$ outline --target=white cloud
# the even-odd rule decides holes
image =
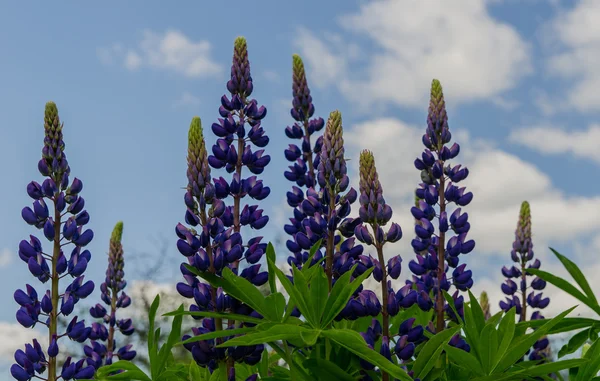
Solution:
[[[471,174],[461,184],[474,194],[473,202],[462,210],[469,212],[472,229],[470,235],[477,243],[476,249],[470,256],[471,260],[480,260],[491,255],[508,257],[514,233],[521,202],[527,200],[531,205],[535,243],[542,258],[549,255],[548,250],[541,249],[554,244],[589,236],[600,228],[600,215],[587,212],[600,207],[600,195],[592,197],[574,197],[568,196],[553,188],[551,178],[533,165],[495,147],[487,141],[474,140],[461,130],[453,130],[454,140],[461,144],[461,154],[452,163],[467,165]],[[386,200],[394,209],[394,219],[403,226],[404,237],[387,255],[402,253],[406,260],[412,258],[411,241],[413,221],[409,211],[414,202],[413,193],[420,181],[419,173],[413,166],[414,159],[422,154],[423,148],[420,143],[423,130],[394,119],[378,119],[359,124],[345,129],[345,138],[348,147],[347,156],[353,159],[350,163],[354,183],[359,182],[356,175],[359,149],[371,149],[374,153]]]
[[[589,126],[586,130],[568,131],[564,129],[552,126],[536,126],[520,128],[511,132],[509,140],[514,143],[526,146],[534,150],[544,154],[562,154],[567,153],[579,158],[593,161],[600,165],[600,152],[597,148],[597,143],[600,142],[600,125],[594,124]]]
[[[417,2],[406,0],[382,0],[363,3],[358,13],[342,16],[338,23],[345,29],[367,37],[372,41],[375,51],[368,54],[359,54],[355,49],[343,51],[331,49],[313,33],[303,29],[296,41],[320,86],[334,83],[345,96],[362,103],[391,102],[402,105],[421,106],[426,100],[432,78],[440,79],[455,103],[478,99],[491,99],[501,105],[498,95],[514,87],[521,77],[531,72],[528,46],[514,28],[493,18],[489,13],[484,0],[472,0],[457,2],[438,1],[434,7],[428,2]],[[357,72],[348,68],[349,62],[361,58],[367,59],[366,77],[362,78]]]
[[[562,12],[552,21],[550,28],[553,37],[562,44],[561,49],[549,58],[548,67],[550,73],[573,81],[573,85],[567,93],[566,100],[571,107],[581,111],[600,110],[600,94],[597,90],[600,85],[600,72],[598,68],[600,64],[600,26],[597,21],[600,17],[600,3],[594,0],[581,0],[575,7],[568,11]]]
[[[47,348],[48,343],[47,336],[37,329],[29,329],[15,323],[0,322],[0,337],[5,338],[11,338],[8,340],[0,340],[0,362],[14,362],[14,354],[17,349],[24,349],[26,343],[31,343],[35,337],[43,348]]]
[[[181,94],[180,98],[176,100],[173,104],[173,108],[192,106],[196,106],[200,105],[201,101],[200,98],[186,91],[182,94]]]
[[[318,88],[323,88],[335,83],[343,78],[346,74],[346,59],[339,50],[333,51],[327,44],[317,37],[309,30],[305,28],[299,28],[296,39],[294,42],[295,46],[301,51],[301,56],[306,65],[311,67],[309,82],[309,86],[314,86]],[[332,48],[338,48],[337,45]]]
[[[99,48],[97,52],[99,59],[107,65],[119,60],[128,70],[136,70],[143,67],[176,72],[191,78],[209,77],[221,73],[224,69],[212,59],[211,54],[212,47],[209,41],[203,40],[196,41],[192,40],[180,31],[170,29],[161,34],[148,30],[143,30],[143,37],[137,47],[125,49],[118,43],[109,48]]]
[[[10,250],[6,248],[1,250],[0,253],[0,268],[7,266],[11,263],[15,254]]]

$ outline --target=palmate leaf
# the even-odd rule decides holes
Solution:
[[[214,287],[220,287],[228,294],[249,306],[264,317],[272,321],[279,319],[275,315],[275,309],[271,308],[267,305],[265,297],[258,288],[246,279],[236,275],[226,266],[222,271],[222,276],[220,277],[208,272],[202,272],[190,265],[184,264],[187,269],[196,275],[204,279]]]
[[[419,353],[413,365],[412,369],[417,377],[424,377],[431,368],[427,371],[428,363],[432,359],[436,361],[444,347],[444,346],[450,339],[454,335],[460,331],[461,327],[450,328],[436,334],[427,341]]]
[[[369,362],[375,365],[393,377],[402,381],[412,381],[413,379],[400,367],[392,363],[387,359],[375,351],[369,348],[360,334],[352,330],[346,329],[329,329],[321,332],[321,335],[327,338],[355,354],[364,360]]]
[[[507,351],[496,366],[492,374],[496,374],[506,370],[524,356],[527,351],[532,347],[535,342],[548,333],[549,330],[576,307],[573,307],[563,312],[533,332],[517,339],[511,343],[510,350]]]

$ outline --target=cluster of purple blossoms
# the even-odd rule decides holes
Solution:
[[[294,210],[294,218],[290,219],[291,225],[285,225],[284,229],[292,238],[286,242],[287,249],[293,254],[288,258],[288,263],[300,268],[308,260],[309,254],[308,250],[322,237],[321,225],[317,224],[315,231],[310,228],[306,213],[302,210],[302,203],[305,197],[305,190],[311,192],[307,195],[317,199],[320,195],[315,191],[316,185],[316,170],[319,166],[323,136],[319,136],[313,144],[311,138],[314,133],[322,130],[325,124],[323,118],[318,117],[312,118],[315,111],[307,81],[303,61],[296,53],[293,57],[292,103],[291,116],[296,121],[292,126],[288,126],[285,131],[288,138],[303,140],[300,146],[291,143],[284,152],[285,158],[293,163],[284,174],[285,178],[296,184],[287,195],[287,202]],[[313,263],[323,257],[320,249],[313,258]],[[306,204],[308,211],[312,211],[310,204]]]
[[[382,331],[382,326],[377,319],[373,319],[370,327],[364,332],[360,333],[370,349],[375,349],[375,343],[380,339],[382,340],[380,350],[380,354],[392,362],[393,353],[402,361],[408,361],[413,357],[416,346],[426,340],[424,333],[423,325],[414,325],[416,318],[410,318],[403,322],[400,326],[397,334],[391,336],[395,337],[396,345],[391,350],[390,339],[383,334],[384,326]],[[376,366],[364,360],[360,360],[360,364],[364,370],[373,370]],[[370,381],[373,379],[366,373],[362,373],[361,381]],[[411,371],[408,375],[412,376]],[[418,377],[415,381],[419,381]]]
[[[348,217],[351,211],[351,204],[357,200],[358,195],[355,189],[349,187],[349,181],[344,153],[342,119],[340,111],[334,111],[330,114],[322,139],[316,171],[316,185],[307,188],[306,192],[294,186],[293,191],[287,193],[288,204],[294,208],[294,218],[290,219],[291,224],[284,226],[285,231],[293,237],[285,243],[293,255],[288,258],[289,263],[301,268],[302,262],[308,258],[307,251],[320,240],[325,250],[325,269],[330,289],[338,278],[357,264],[358,265],[353,276],[358,276],[374,265],[372,260],[362,255],[364,246],[355,243],[354,230],[360,223],[360,219]],[[361,299],[365,303],[361,313],[376,316],[375,309],[381,309],[375,305],[366,307],[374,297],[365,293]],[[320,248],[313,257],[313,263],[321,259],[323,255]],[[343,311],[338,320],[345,317]],[[362,290],[361,286],[355,295]]]
[[[31,274],[43,283],[50,281],[50,286],[40,299],[34,287],[26,284],[26,290],[17,290],[14,294],[14,299],[20,306],[16,314],[17,321],[26,328],[32,328],[38,323],[48,327],[48,348],[44,350],[36,339],[32,344],[26,344],[24,351],[20,349],[15,352],[15,361],[10,370],[13,377],[20,381],[40,378],[50,381],[54,381],[61,377],[65,380],[90,378],[94,375],[95,369],[92,363],[84,359],[74,362],[69,356],[59,373],[57,366],[57,357],[59,353],[58,339],[65,337],[81,343],[85,342],[92,333],[92,327],[86,327],[84,321],[74,316],[63,333],[57,332],[59,316],[67,317],[72,313],[77,302],[89,296],[94,291],[94,282],[85,280],[83,275],[91,258],[90,251],[82,249],[94,238],[92,230],[83,228],[89,221],[89,214],[84,209],[85,201],[79,195],[84,185],[76,178],[69,182],[70,170],[64,150],[65,146],[57,108],[53,102],[47,102],[45,109],[45,136],[41,159],[38,164],[39,172],[47,178],[40,184],[34,181],[28,184],[27,193],[34,200],[33,207],[25,207],[22,211],[22,216],[25,221],[43,232],[44,238],[52,244],[52,252],[44,252],[41,240],[31,234],[29,240],[20,241],[19,256],[27,265]],[[59,289],[59,281],[68,276],[74,278],[62,293]],[[63,250],[69,243],[74,245],[69,257],[65,255]],[[53,215],[48,207],[50,203],[53,207]],[[46,378],[40,377],[47,371]]]
[[[85,354],[93,363],[96,369],[104,365],[112,364],[114,355],[121,360],[132,360],[136,355],[136,351],[132,350],[132,344],[124,345],[114,353],[117,347],[115,337],[116,330],[120,331],[123,335],[128,336],[133,335],[134,329],[131,318],[117,320],[116,315],[117,310],[128,307],[131,303],[130,297],[123,291],[128,283],[124,279],[124,263],[123,248],[121,243],[123,228],[123,222],[118,222],[114,228],[110,240],[108,258],[108,266],[105,281],[100,285],[102,301],[109,307],[109,312],[102,304],[97,304],[90,309],[90,315],[97,319],[102,319],[103,323],[93,323],[90,335],[91,344],[84,347]]]
[[[179,252],[188,258],[188,264],[200,271],[220,275],[225,267],[259,287],[268,281],[268,273],[260,270],[259,262],[266,250],[266,243],[261,243],[262,237],[255,237],[244,243],[240,231],[243,226],[257,230],[262,229],[269,219],[257,205],[241,205],[241,201],[246,195],[255,200],[264,200],[271,191],[257,177],[270,162],[270,156],[265,154],[263,148],[254,151],[250,143],[259,148],[265,147],[270,141],[260,123],[266,115],[266,107],[257,105],[257,100],[248,99],[253,90],[246,41],[242,36],[235,40],[231,78],[226,85],[231,97],[222,96],[219,122],[212,125],[212,131],[219,138],[212,148],[213,155],[208,156],[200,120],[197,116],[192,121],[189,132],[187,177],[188,185],[184,200],[187,207],[185,221],[191,228],[179,223],[175,229],[179,238],[177,245]],[[215,288],[201,281],[182,264],[181,269],[185,282],[177,283],[177,290],[183,297],[194,299],[190,311],[227,311],[259,317],[257,313],[236,299],[225,294],[221,288]],[[229,338],[193,342],[186,346],[198,364],[214,370],[221,361],[226,362],[231,375],[235,361],[254,365],[260,360],[264,345],[242,347],[216,348],[218,344]],[[222,318],[200,318],[202,326],[193,329],[193,334],[197,335],[224,329]],[[234,175],[229,183],[225,178],[211,179],[211,167],[215,169],[223,168]],[[243,179],[242,172],[245,166],[253,175]],[[233,206],[226,206],[224,200],[232,196]],[[248,265],[239,273],[240,263],[243,259]],[[236,323],[229,320],[226,329],[234,328]]]
[[[359,202],[360,206],[359,213],[360,224],[355,228],[355,237],[367,246],[373,246],[377,253],[377,259],[362,256],[361,261],[369,260],[374,268],[373,275],[375,280],[381,283],[380,311],[373,311],[376,317],[381,310],[382,318],[382,326],[377,320],[373,321],[372,327],[362,334],[364,339],[371,348],[375,348],[375,343],[381,335],[380,353],[391,361],[390,340],[395,336],[399,335],[394,351],[401,361],[406,361],[412,358],[416,345],[425,339],[422,326],[413,326],[415,319],[408,319],[402,323],[397,335],[391,335],[389,331],[389,317],[397,315],[402,307],[407,308],[416,302],[409,304],[410,300],[401,291],[395,292],[389,279],[398,279],[401,273],[401,259],[399,255],[391,257],[385,266],[380,265],[384,263],[383,247],[387,243],[397,242],[402,236],[402,230],[398,224],[392,223],[386,233],[383,229],[392,218],[392,210],[383,197],[383,191],[375,165],[375,160],[372,152],[366,150],[360,153],[359,166],[360,179],[359,184],[360,193]],[[353,308],[365,293],[370,291],[364,290],[359,292],[358,297],[353,298],[345,309]],[[387,374],[383,374],[383,381],[389,378]],[[373,293],[374,301],[378,300]],[[372,370],[372,366],[364,369]]]
[[[451,140],[441,83],[435,78],[432,82],[430,103],[427,121],[428,125],[422,140],[426,148],[421,157],[415,160],[415,167],[421,171],[421,183],[415,192],[417,201],[411,212],[415,220],[415,231],[416,237],[411,243],[417,258],[410,261],[409,268],[414,275],[400,291],[406,297],[416,301],[417,305],[425,311],[435,308],[436,326],[430,325],[429,330],[439,332],[445,328],[445,313],[451,319],[456,321],[460,319],[446,302],[440,290],[449,291],[451,286],[456,287],[453,296],[456,309],[462,319],[464,297],[458,293],[473,287],[472,271],[466,269],[466,264],[459,264],[459,255],[471,253],[475,246],[475,241],[466,239],[470,226],[467,213],[462,211],[461,207],[467,206],[473,198],[473,194],[457,184],[468,177],[469,171],[460,165],[451,166],[448,161],[457,157],[461,148],[456,142],[451,147],[446,146]],[[469,348],[467,344],[456,337],[459,347]],[[452,202],[458,207],[452,213],[447,209]],[[456,234],[448,239],[450,230]],[[453,268],[450,278],[447,272]],[[437,219],[437,228],[433,223]]]
[[[539,310],[546,308],[551,300],[547,297],[543,298],[542,292],[535,293],[546,288],[546,281],[536,276],[531,281],[528,286],[527,277],[533,275],[527,271],[528,268],[539,269],[541,264],[538,258],[533,260],[534,254],[531,236],[531,215],[529,202],[524,201],[521,206],[519,217],[515,234],[515,239],[511,253],[511,258],[517,265],[502,268],[502,274],[507,278],[501,287],[503,293],[507,295],[506,300],[499,303],[500,308],[506,312],[514,307],[520,321],[527,321],[527,307],[538,309],[531,314],[530,320],[545,319]],[[540,360],[549,357],[549,342],[546,336],[534,343],[533,351],[529,353],[530,360]],[[532,292],[527,293],[529,287]]]
[[[292,105],[291,114],[297,123],[286,129],[286,135],[293,139],[302,139],[302,149],[292,143],[284,152],[286,159],[295,163],[284,174],[287,179],[296,183],[287,195],[287,202],[293,209],[294,216],[283,229],[292,237],[285,244],[292,254],[288,259],[288,263],[299,268],[308,260],[309,249],[321,240],[321,246],[313,256],[313,264],[323,258],[322,248],[325,248],[325,268],[330,288],[339,277],[357,265],[353,277],[359,276],[379,262],[372,257],[363,255],[363,246],[356,243],[355,229],[361,222],[359,218],[349,218],[351,206],[358,198],[357,192],[349,186],[349,181],[344,153],[342,118],[339,111],[331,112],[327,122],[324,134],[317,139],[313,147],[311,136],[323,128],[324,123],[322,118],[311,118],[314,114],[314,107],[308,86],[303,63],[299,55],[293,55]],[[381,305],[375,293],[369,290],[363,290],[361,285],[345,308],[335,319],[355,319],[365,316],[377,316],[381,311]],[[392,235],[401,233],[398,228]]]

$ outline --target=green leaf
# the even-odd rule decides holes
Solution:
[[[574,352],[578,349],[588,340],[591,328],[581,331],[573,336],[571,338],[568,343],[564,345],[559,351],[557,357],[561,358],[566,355]]]
[[[354,272],[357,265],[354,265],[351,269],[338,278],[332,289],[326,305],[324,309],[324,314],[321,323],[321,327],[327,327],[343,309],[347,305],[348,301],[352,295],[369,275],[370,275],[374,268],[370,268],[361,275],[349,283],[350,277]]]
[[[322,244],[322,239],[319,239],[311,248],[309,251],[309,255],[307,261],[303,263],[302,269],[300,270],[304,273],[306,273],[311,269],[312,269],[316,266],[321,262],[326,259],[325,257],[321,258],[318,262],[311,266],[312,261],[314,257],[314,256],[321,246]]]
[[[586,381],[597,375],[600,370],[600,339],[597,339],[587,351],[583,358],[590,361],[584,365],[580,366],[577,376],[576,381]]]
[[[593,326],[600,327],[600,320],[597,320],[589,318],[582,318],[578,317],[576,318],[565,318],[558,323],[550,330],[549,334],[553,334],[567,332]],[[522,322],[517,323],[517,328],[521,328],[525,329],[530,327],[533,328],[537,328],[545,324],[550,320],[546,319],[541,319],[539,320],[533,320]]]
[[[272,268],[272,264],[268,263],[268,267],[270,292],[273,293],[277,292],[276,281],[276,277]],[[276,254],[274,248],[274,247],[270,241],[267,246],[266,255],[268,259],[270,259],[273,265],[273,267],[276,262]]]
[[[444,290],[442,290],[444,298],[454,313],[456,317],[460,316],[460,315],[457,310],[455,305],[455,301],[453,297],[447,292]]]
[[[180,342],[175,345],[181,345],[190,343],[218,338],[243,334],[257,330],[257,327],[245,327],[243,328],[239,328],[223,330],[218,330],[192,337],[186,340]]]
[[[294,266],[292,266],[293,282],[294,287],[298,296],[294,296],[295,301],[300,304],[300,302],[305,305],[306,305],[307,309],[301,311],[303,315],[306,319],[309,324],[314,327],[319,327],[319,317],[315,315],[315,309],[311,299],[309,297],[309,292],[308,283],[304,274],[300,271]]]
[[[531,367],[526,370],[515,373],[526,375],[532,377],[547,375],[552,373],[556,373],[562,370],[580,366],[586,363],[588,361],[584,359],[567,359],[569,360],[564,360],[547,363],[543,364],[539,364]]]
[[[193,359],[191,362],[190,360],[189,371],[189,381],[201,380],[202,379],[202,375],[200,367],[197,364]]]
[[[485,325],[480,335],[481,352],[480,350],[481,363],[486,374],[490,374],[494,366],[494,361],[498,347],[498,333],[494,326],[489,325]]]
[[[158,372],[164,369],[167,361],[168,356],[172,355],[171,351],[174,345],[180,340],[181,336],[181,328],[183,316],[179,315],[174,317],[172,324],[171,331],[168,336],[167,341],[161,348],[157,359],[158,367],[157,365]],[[183,312],[185,307],[181,304],[177,311],[179,312]]]
[[[295,286],[291,282],[284,273],[280,269],[275,266],[273,269],[279,280],[287,292],[290,296],[290,301],[289,305],[297,304],[298,308],[302,314],[308,320],[308,316],[310,316],[311,310],[307,304],[303,296]],[[268,263],[271,260],[267,258]],[[271,264],[274,266],[274,263]],[[291,313],[291,311],[288,312]]]
[[[322,331],[321,335],[327,338],[367,361],[377,366],[382,370],[392,376],[403,381],[412,381],[413,379],[400,367],[392,363],[387,359],[378,353],[368,347],[361,335],[354,331],[347,329],[331,329],[329,330]]]
[[[320,322],[326,305],[329,291],[328,286],[328,281],[323,268],[320,265],[315,275],[311,280],[310,287],[310,301],[313,307],[313,312],[317,322]]]
[[[477,331],[476,324],[473,317],[470,306],[464,303],[463,309],[465,321],[463,325],[463,328],[467,341],[471,347],[473,353],[476,357],[481,358],[479,347],[479,332]]]
[[[320,358],[312,358],[304,361],[303,365],[315,375],[319,381],[321,380],[326,381],[334,380],[345,381],[355,381],[355,378],[346,372],[336,364],[334,362],[325,360]]]
[[[476,297],[472,294],[470,290],[468,290],[469,295],[470,299],[470,305],[474,322],[478,331],[480,335],[485,325],[485,316],[481,307]]]
[[[176,311],[172,311],[163,315],[164,316],[169,316],[188,315],[193,316],[215,318],[230,319],[238,321],[259,324],[260,324],[265,322],[269,320],[255,318],[249,316],[236,314],[226,313],[221,313],[206,311],[186,311],[180,312]]]
[[[582,272],[576,264],[552,248],[549,248],[562,263],[569,273],[581,288],[586,295],[592,303],[598,305],[598,302],[587,280]]]
[[[261,379],[263,379],[267,377],[269,372],[269,353],[267,349],[265,348],[262,353],[261,360],[258,364],[258,371]]]
[[[600,314],[600,308],[597,303],[593,303],[590,299],[574,286],[569,282],[564,279],[547,272],[537,269],[527,269],[527,271],[537,276],[559,288],[564,291],[568,293],[580,301],[585,304],[597,313]]]
[[[448,342],[453,335],[460,331],[460,325],[459,327],[449,328],[439,333],[435,334],[432,338],[427,341],[419,353],[417,358],[414,363],[412,369],[417,377],[421,377],[421,373],[425,368],[426,363],[428,362],[431,357],[433,357],[438,348],[443,348],[444,344]]]
[[[120,360],[110,365],[104,366],[98,369],[96,374],[96,378],[103,378],[109,380],[133,380],[152,381],[141,369],[134,364],[128,361]],[[112,372],[124,370],[125,372],[117,374],[122,378],[114,378],[114,376],[109,376]]]
[[[321,331],[305,328],[297,325],[281,324],[276,324],[265,330],[256,332],[233,338],[217,346],[217,347],[246,346],[254,345],[281,340],[294,340],[303,342],[307,346],[314,345],[318,336]]]
[[[148,319],[149,323],[148,346],[149,360],[152,364],[155,360],[156,352],[156,340],[154,336],[155,328],[154,330],[155,325],[155,321],[156,315],[160,302],[160,296],[158,293],[151,305],[149,312]]]
[[[509,348],[511,342],[514,336],[515,330],[515,324],[516,308],[513,307],[506,313],[500,324],[499,328],[499,332],[502,338],[498,349],[493,359],[493,365],[491,370],[493,371],[504,356]]]
[[[440,356],[445,346],[441,346],[437,348],[436,349],[432,356],[428,358],[425,364],[419,374],[419,379],[424,379],[434,367],[440,358]]]
[[[530,334],[518,339],[512,343],[510,350],[503,357],[494,370],[494,373],[502,372],[522,358],[526,352],[530,349],[537,340],[548,333],[548,331],[576,307],[573,307],[563,312]]]
[[[271,310],[274,317],[278,318],[274,321],[282,321],[283,316],[285,312],[286,303],[285,298],[281,293],[277,292],[271,294],[266,297],[266,302],[267,307]]]
[[[446,344],[444,348],[450,359],[452,359],[457,365],[476,373],[478,375],[484,375],[482,367],[480,363],[476,357],[472,354],[461,349],[456,348]]]

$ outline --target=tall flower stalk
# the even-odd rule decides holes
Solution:
[[[528,283],[528,278],[533,275],[526,270],[532,268],[538,270],[541,264],[538,258],[534,260],[534,255],[531,228],[531,215],[530,206],[527,201],[522,201],[511,255],[511,259],[517,264],[507,268],[506,266],[502,268],[502,274],[507,278],[501,287],[503,293],[507,296],[506,300],[499,303],[501,310],[508,311],[514,307],[520,321],[526,321],[528,317],[528,307],[536,310],[530,315],[530,320],[545,319],[539,310],[546,308],[551,300],[547,297],[543,298],[542,290],[546,288],[546,281],[536,276]],[[529,354],[530,360],[538,360],[549,356],[549,340],[544,336],[534,344],[534,350]]]
[[[401,272],[401,256],[394,256],[389,260],[386,268],[384,260],[383,248],[386,242],[395,242],[402,238],[402,231],[398,224],[392,223],[388,231],[384,232],[383,228],[390,220],[393,214],[391,207],[387,205],[383,196],[383,191],[375,165],[375,160],[372,152],[365,150],[360,153],[359,166],[360,179],[359,184],[360,195],[359,200],[360,205],[359,212],[361,223],[355,230],[355,235],[365,244],[375,246],[379,265],[375,270],[375,279],[381,282],[381,296],[380,300],[382,317],[382,345],[381,349],[382,355],[391,358],[391,353],[389,347],[390,336],[389,327],[389,317],[398,314],[399,308],[395,294],[388,283],[388,276],[393,279],[397,279]],[[385,381],[389,380],[389,375],[383,371],[382,378]],[[371,233],[367,227],[371,227]]]
[[[294,210],[294,218],[290,219],[292,225],[286,225],[284,229],[292,238],[285,244],[292,254],[288,259],[289,264],[301,268],[303,264],[309,257],[309,253],[306,247],[308,241],[312,245],[320,239],[320,234],[314,232],[307,226],[303,226],[302,222],[307,219],[307,215],[302,211],[301,203],[304,199],[305,192],[310,189],[315,193],[316,181],[316,169],[319,165],[320,159],[320,153],[323,137],[319,136],[313,144],[311,139],[314,134],[322,130],[325,124],[323,118],[317,117],[313,118],[315,109],[308,85],[303,61],[299,55],[294,54],[292,61],[292,106],[290,113],[295,122],[292,126],[288,126],[285,130],[286,136],[290,139],[301,140],[300,146],[291,143],[284,152],[285,158],[294,164],[288,167],[289,171],[284,172],[284,177],[298,186],[292,186],[292,191],[287,193],[287,202]],[[323,256],[319,249],[312,260],[317,261]]]
[[[85,201],[79,195],[84,185],[76,178],[69,182],[70,168],[64,151],[65,145],[62,132],[63,125],[60,121],[56,104],[52,102],[46,103],[44,123],[45,134],[42,158],[38,164],[38,171],[47,178],[40,184],[34,181],[28,184],[27,189],[28,195],[34,200],[33,207],[25,207],[22,211],[22,216],[25,221],[43,232],[44,237],[52,246],[51,252],[44,251],[41,240],[32,234],[29,240],[20,241],[19,256],[28,266],[30,273],[45,285],[50,280],[50,288],[46,290],[40,300],[34,287],[28,284],[25,291],[19,289],[14,294],[14,299],[21,306],[16,314],[17,321],[26,328],[32,328],[38,323],[48,327],[48,347],[45,351],[35,338],[32,344],[25,344],[25,351],[20,349],[15,352],[15,363],[11,367],[11,373],[14,378],[21,381],[39,378],[50,381],[86,378],[92,378],[95,368],[83,359],[75,362],[68,356],[60,372],[57,367],[58,342],[61,338],[68,337],[72,340],[82,343],[90,336],[91,328],[85,326],[84,321],[74,316],[68,325],[65,332],[58,332],[58,320],[67,318],[73,311],[76,303],[90,295],[94,289],[94,283],[90,281],[85,282],[83,275],[91,258],[89,250],[82,250],[93,238],[93,230],[83,228],[89,221],[89,214],[84,209]],[[60,287],[60,280],[69,276],[74,279],[63,291]],[[68,260],[63,251],[70,243],[74,246]],[[53,215],[48,207],[49,203],[53,208]],[[46,371],[46,378],[42,377]]]
[[[131,303],[131,299],[124,291],[127,284],[124,278],[124,256],[122,244],[123,223],[118,221],[112,232],[109,245],[108,264],[105,281],[100,285],[102,301],[108,306],[109,311],[99,303],[90,309],[90,314],[93,318],[102,319],[104,323],[93,323],[90,337],[92,345],[84,347],[85,354],[93,361],[96,369],[103,365],[111,365],[115,356],[121,360],[132,360],[136,355],[136,351],[131,350],[132,344],[124,345],[114,353],[117,347],[115,336],[117,330],[127,337],[134,333],[132,319],[123,319],[117,320],[116,316],[117,310],[128,307]]]
[[[418,257],[409,263],[409,267],[415,275],[413,282],[419,293],[417,302],[422,309],[427,310],[434,306],[436,319],[435,331],[440,333],[445,327],[445,312],[453,319],[458,319],[446,303],[441,290],[449,291],[451,283],[458,290],[453,294],[457,311],[461,314],[463,299],[458,292],[468,290],[473,283],[471,270],[466,270],[466,264],[459,265],[459,254],[469,254],[475,247],[475,241],[466,239],[470,226],[467,213],[462,213],[461,207],[468,205],[474,196],[471,192],[466,192],[465,188],[454,185],[468,177],[468,168],[461,168],[461,165],[450,166],[448,162],[459,154],[460,148],[456,142],[450,148],[446,145],[451,141],[451,137],[441,83],[434,79],[431,88],[431,96],[426,131],[422,139],[426,148],[421,157],[415,160],[415,167],[420,170],[422,182],[416,192],[419,203],[411,211],[416,220],[415,229],[416,237],[411,244]],[[451,280],[447,278],[448,267],[454,268]],[[457,207],[451,214],[448,208],[453,202]],[[454,232],[455,236],[449,237],[450,229]],[[433,222],[437,220],[437,233]]]
[[[212,148],[213,155],[208,156],[200,119],[195,117],[190,125],[188,149],[188,185],[184,200],[187,207],[185,219],[187,223],[198,230],[179,224],[176,229],[179,251],[188,258],[188,264],[203,272],[210,272],[220,277],[225,267],[257,286],[265,284],[268,279],[268,273],[260,270],[259,262],[266,249],[266,244],[261,243],[262,237],[254,237],[244,243],[241,233],[242,227],[249,227],[256,230],[262,229],[269,219],[257,205],[242,205],[242,199],[246,196],[256,200],[264,200],[271,191],[257,177],[270,161],[270,156],[265,154],[263,149],[253,150],[252,145],[262,149],[270,141],[260,123],[266,115],[266,108],[258,105],[256,100],[249,98],[253,90],[246,41],[242,36],[235,39],[231,79],[226,84],[231,96],[222,96],[219,111],[221,117],[218,122],[212,124],[212,131],[219,138]],[[182,264],[181,269],[186,282],[177,284],[178,292],[185,297],[195,299],[190,311],[229,311],[239,314],[257,314],[245,305],[225,294],[221,288],[214,288],[200,280]],[[213,370],[220,366],[226,366],[230,377],[235,377],[234,362],[239,360],[253,365],[259,361],[264,348],[262,344],[245,348],[241,351],[232,346],[226,350],[215,346],[225,339],[200,341],[185,345],[196,362]],[[202,319],[202,327],[194,328],[192,333],[196,336],[210,331],[235,328],[237,324],[234,320],[229,320],[225,328],[221,319]],[[228,173],[233,173],[232,180],[228,181],[222,177],[211,179],[211,167],[215,169],[225,168]],[[253,175],[243,179],[244,167]],[[233,198],[233,205],[227,206],[223,200]],[[247,265],[240,273],[238,268],[243,260]]]

